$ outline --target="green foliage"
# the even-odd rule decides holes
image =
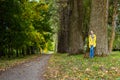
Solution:
[[[120,44],[119,46],[120,42],[120,13],[119,15],[120,11],[119,8],[120,10],[120,1],[118,0],[118,7],[117,5],[118,9],[117,7],[118,11],[117,9],[116,23],[115,35],[115,39],[113,45],[113,50],[119,50],[120,48]],[[111,0],[109,2],[109,10],[108,23],[108,42],[110,39],[112,28],[113,17],[114,5],[113,6],[114,2],[115,1]]]
[[[50,41],[48,43],[48,49],[49,51],[53,51],[54,49],[53,43],[54,42]]]
[[[0,18],[0,33],[3,35],[0,35],[0,42],[1,46],[0,47],[0,51],[1,55],[0,56],[3,56],[8,55],[9,57],[13,55],[14,55],[13,51],[17,52],[17,49],[20,55],[22,54],[20,53],[25,54],[30,54],[25,52],[29,51],[27,52],[32,51],[30,52],[31,54],[34,49],[34,48],[41,49],[41,48],[44,49],[46,43],[50,40],[53,33],[53,28],[52,30],[51,26],[49,22],[51,17],[50,9],[52,8],[48,5],[51,3],[43,1],[35,2],[37,1],[21,0],[4,0],[0,1]],[[29,48],[31,47],[32,49]],[[15,54],[17,54],[16,52]]]
[[[84,6],[83,11],[84,16],[83,19],[83,27],[84,39],[88,36],[89,32],[88,34],[89,28],[90,17],[91,9],[91,2],[93,1],[89,0],[83,0],[83,8]]]
[[[118,27],[120,26],[116,27],[115,32],[115,39],[113,45],[113,50],[120,50],[120,44],[119,46],[120,42],[120,27]],[[108,26],[108,42],[110,40],[111,30],[111,26]]]
[[[114,51],[115,50],[120,50],[120,44],[119,46],[120,42],[120,27],[119,25],[116,29],[116,34],[113,46]]]

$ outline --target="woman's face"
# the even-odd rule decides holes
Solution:
[[[93,34],[93,31],[89,32],[92,34]]]

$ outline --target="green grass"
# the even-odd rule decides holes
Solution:
[[[110,56],[104,57],[95,57],[92,59],[88,58],[90,59],[83,58],[83,55],[69,56],[66,55],[68,54],[54,54],[51,58],[49,62],[49,65],[47,71],[44,76],[45,76],[47,80],[120,80],[120,52],[114,52],[109,55]]]
[[[0,71],[4,71],[7,70],[7,69],[20,64],[30,61],[33,59],[34,59],[40,56],[40,54],[34,54],[36,55],[32,55],[23,57],[13,58],[14,59],[1,58],[0,61]]]

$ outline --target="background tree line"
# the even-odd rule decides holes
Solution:
[[[52,44],[51,43],[52,39],[51,37],[53,33],[53,29],[50,25],[50,20],[52,13],[52,6],[51,2],[47,1],[41,1],[41,0],[38,2],[39,1],[19,0],[1,0],[0,3],[0,39],[0,57],[3,56],[10,58],[11,57],[16,57],[28,55],[37,53],[41,53],[41,50],[46,48],[48,43]]]
[[[55,46],[55,48],[59,54],[60,53],[79,54],[89,50],[87,46],[88,42],[88,37],[90,29],[91,30],[93,30],[97,36],[97,40],[96,55],[108,55],[112,50],[112,49],[116,50],[120,49],[120,44],[119,46],[120,40],[120,1],[118,0],[65,0],[51,0],[53,1],[47,0],[1,0],[0,3],[0,34],[1,32],[0,39],[0,56],[13,57],[23,56],[38,53],[43,51],[40,50],[45,50],[50,49],[48,50],[53,50],[53,46],[52,42],[54,42]],[[58,33],[54,35],[53,36],[54,33]]]

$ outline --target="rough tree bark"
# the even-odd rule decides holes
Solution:
[[[66,53],[68,50],[68,33],[69,19],[69,13],[67,3],[69,2],[66,0],[60,0],[60,27],[58,33],[58,45],[57,52],[60,53]]]
[[[96,55],[108,55],[109,54],[108,51],[108,46],[107,31],[107,24],[108,18],[107,20],[108,16],[108,0],[92,0],[92,6],[91,4],[92,9],[91,10],[90,25],[90,30],[93,30],[97,37],[97,41],[96,50],[95,51]]]
[[[71,10],[70,14],[70,18],[69,33],[69,42],[68,40],[69,44],[69,49],[68,53],[71,54],[77,54],[83,52],[83,47],[84,49],[83,44],[82,30],[83,32],[82,28],[82,24],[83,16],[82,18],[83,13],[82,15],[83,10],[82,12],[83,6],[82,8],[83,4],[83,1],[81,0],[69,0],[70,4],[70,10]]]
[[[112,26],[111,35],[109,43],[109,52],[111,53],[113,48],[113,44],[115,36],[115,32],[116,22],[117,10],[117,6],[118,0],[114,0],[113,5],[114,3],[113,7],[113,11],[112,22]]]

